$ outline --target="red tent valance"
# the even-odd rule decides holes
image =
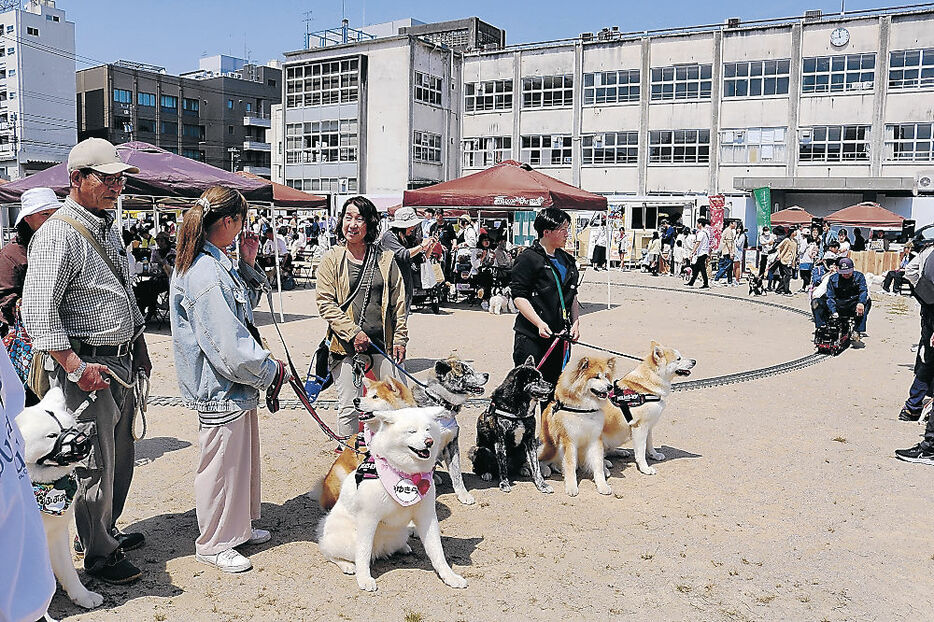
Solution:
[[[863,202],[840,210],[824,218],[827,222],[838,225],[872,227],[901,227],[903,222],[904,218],[884,208],[876,202]]]

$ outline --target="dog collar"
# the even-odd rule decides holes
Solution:
[[[588,414],[600,411],[600,408],[586,409],[579,409],[568,406],[560,401],[556,399],[555,407],[552,412],[557,412],[562,410],[574,413],[581,414]]]
[[[54,516],[61,516],[70,508],[78,490],[78,478],[72,473],[50,483],[33,483],[33,489],[40,512]]]
[[[355,480],[358,486],[365,479],[379,479],[387,493],[391,498],[404,507],[413,505],[421,501],[430,491],[434,484],[433,479],[434,468],[427,472],[411,474],[404,473],[394,468],[383,458],[367,451],[365,458],[355,472]],[[372,435],[367,428],[365,432],[365,440],[369,446]]]
[[[425,391],[426,395],[432,400],[447,410],[455,414],[460,411],[462,405],[454,404],[435,394],[426,388]]]
[[[506,411],[492,406],[491,410],[492,414],[508,419],[520,421],[528,419],[535,416],[533,415],[529,415],[523,416],[519,414]]]

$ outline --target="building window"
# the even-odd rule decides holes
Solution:
[[[359,99],[359,60],[355,58],[312,63],[286,68],[286,107],[291,108],[355,102]]]
[[[138,131],[143,132],[155,133],[156,129],[155,120],[151,119],[137,118],[137,127]]]
[[[113,101],[120,103],[128,104],[132,103],[132,92],[128,90],[118,89],[113,89]]]
[[[228,99],[227,102],[227,108],[229,109],[233,109],[234,105],[234,103],[232,99]]]
[[[415,130],[413,144],[413,157],[415,161],[434,163],[441,163],[441,135],[432,133]]]
[[[16,74],[16,69],[10,69],[8,72],[8,76],[11,77],[15,76]]]
[[[186,112],[193,113],[197,113],[199,110],[200,103],[198,98],[182,98],[183,111]]]
[[[712,64],[688,64],[663,67],[656,67],[651,69],[651,101],[682,100],[703,100],[710,99],[712,87]]]
[[[228,134],[231,135],[234,133],[234,126],[230,125],[228,127]]]
[[[463,164],[464,168],[480,168],[494,165],[510,158],[512,145],[511,136],[497,137],[467,138],[462,141]]]
[[[929,162],[934,161],[934,137],[931,132],[934,128],[934,123],[922,123],[891,124],[885,126],[885,160],[890,161],[920,161]]]
[[[160,134],[177,135],[178,133],[178,122],[162,121],[161,122]]]
[[[286,185],[296,189],[312,192],[335,193],[353,193],[358,191],[357,182],[357,178],[317,178],[313,179],[286,179]]]
[[[634,164],[638,161],[638,132],[634,131],[626,132],[609,132],[597,134],[582,135],[582,165],[601,165]]]
[[[803,58],[802,93],[831,93],[872,90],[874,81],[875,53],[842,55]]]
[[[182,132],[183,136],[191,138],[195,138],[200,140],[204,140],[204,126],[188,124],[183,124]]]
[[[51,14],[46,14],[46,20],[49,21],[56,22],[60,22],[60,20],[59,16],[49,15]]]
[[[799,135],[799,160],[803,162],[811,161],[816,162],[869,161],[870,139],[870,125],[836,125],[834,126],[817,126],[801,129]]]
[[[267,79],[267,86],[275,87],[276,85],[276,80],[274,79]]]
[[[770,60],[724,63],[724,97],[753,97],[775,95],[787,95],[789,91],[790,67],[790,60]]]
[[[245,105],[245,112],[252,112],[252,103],[250,102],[246,102]]]
[[[640,73],[639,69],[592,73],[584,74],[584,88],[583,92],[584,100],[584,105],[591,105],[612,104],[638,101],[640,97]]]
[[[7,50],[7,55],[14,55],[15,53],[15,48],[13,47],[8,47]]]
[[[649,206],[644,204],[641,206],[636,206],[632,207],[632,213],[630,230],[654,230],[658,228],[658,208],[654,206]]]
[[[521,137],[521,144],[520,157],[522,161],[532,165],[542,165],[563,166],[572,164],[572,137],[567,135],[530,135]]]
[[[39,36],[40,32],[38,28],[31,27],[27,27],[27,35],[35,36]]]
[[[151,93],[138,92],[137,97],[137,105],[142,106],[155,107],[156,103],[156,98],[155,94]]]
[[[563,75],[522,78],[522,108],[527,109],[572,106],[573,96],[573,75]]]
[[[178,148],[176,145],[160,145],[161,148],[169,152],[177,155],[179,153]]]
[[[442,78],[429,74],[421,72],[415,72],[415,81],[414,98],[417,101],[437,106],[442,106]]]
[[[356,162],[358,146],[357,119],[344,119],[288,124],[286,128],[286,164],[300,163]]]
[[[899,51],[890,53],[889,88],[896,89],[916,89],[934,87],[934,48]]]
[[[705,163],[709,162],[710,131],[705,129],[689,129],[687,130],[658,130],[649,132],[649,163]]]
[[[177,113],[178,105],[178,97],[169,95],[161,95],[160,99],[160,103],[162,110]]]
[[[203,151],[191,149],[182,149],[182,155],[187,158],[203,162],[205,158],[205,155]]]
[[[721,164],[739,163],[782,163],[786,161],[786,127],[755,127],[751,128],[721,130],[720,135],[720,158]]]
[[[15,28],[14,25],[7,25],[6,28],[6,33],[8,34],[13,33]]]
[[[495,80],[464,84],[465,102],[465,112],[500,111],[511,110],[513,105],[513,79],[506,80]]]

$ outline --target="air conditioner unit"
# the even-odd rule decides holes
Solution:
[[[593,147],[597,148],[601,148],[604,146],[605,138],[605,134],[598,134],[593,136]]]
[[[563,146],[563,138],[560,136],[552,136],[551,141],[551,149],[561,149]]]
[[[799,131],[799,144],[810,144],[812,137],[812,129],[803,129]]]
[[[348,178],[339,178],[339,193],[344,194],[348,193],[349,182]]]
[[[728,18],[726,24],[727,28],[738,28],[741,24],[741,19],[737,17]]]
[[[916,175],[916,183],[915,185],[918,192],[924,192],[929,193],[934,192],[934,169],[933,169],[919,171]]]

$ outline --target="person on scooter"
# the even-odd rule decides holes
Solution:
[[[833,318],[846,317],[853,318],[855,323],[854,330],[851,340],[852,347],[857,348],[865,347],[862,338],[865,334],[869,310],[872,306],[865,277],[862,273],[855,270],[853,261],[848,257],[842,257],[837,262],[838,268],[837,273],[830,276],[827,287],[827,308]]]

